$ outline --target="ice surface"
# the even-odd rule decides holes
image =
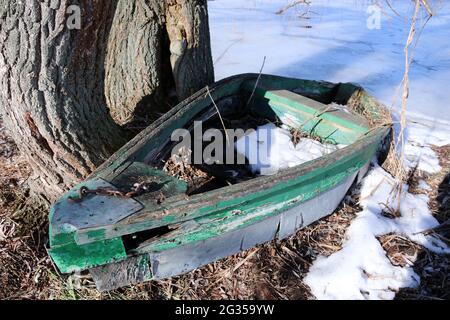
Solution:
[[[404,73],[404,47],[410,26],[410,16],[413,10],[413,1],[391,1],[394,11],[389,8],[386,2],[379,2],[382,13],[380,29],[369,29],[367,23],[370,14],[367,10],[374,1],[358,0],[313,0],[308,12],[305,5],[299,5],[280,15],[274,14],[293,0],[217,0],[208,2],[213,55],[216,80],[239,73],[260,71],[263,57],[267,57],[263,72],[292,77],[340,82],[357,82],[383,103],[398,112],[400,92],[398,88]],[[434,2],[435,14],[422,32],[419,44],[414,52],[410,73],[410,91],[407,109],[409,123],[407,133],[406,166],[412,168],[419,162],[419,169],[432,173],[440,170],[436,156],[429,146],[450,144],[450,120],[448,87],[450,82],[450,4],[446,1]],[[424,16],[419,16],[418,27],[424,22]]]
[[[337,150],[344,145],[335,145],[323,143],[309,138],[301,138],[299,143],[296,146],[292,141],[292,136],[289,130],[285,128],[276,127],[273,122],[259,127],[254,131],[240,138],[235,145],[237,152],[245,156],[248,160],[252,172],[262,175],[271,175],[275,174],[281,170],[292,167],[313,160]]]

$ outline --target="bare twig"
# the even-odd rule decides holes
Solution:
[[[222,125],[224,130],[228,146],[229,145],[230,145],[229,137],[223,120],[219,110],[211,94],[208,86],[207,85],[206,89],[209,96],[217,112]]]
[[[280,15],[287,11],[288,10],[300,4],[305,4],[309,6],[311,2],[307,0],[296,0],[287,5],[278,11],[277,10],[276,14]]]
[[[430,17],[433,16],[433,13],[429,5],[428,4],[427,0],[421,0],[422,3],[428,13]]]
[[[404,17],[398,13],[399,12],[395,10],[390,0],[386,0],[386,2],[388,6],[394,14],[403,19],[405,19],[405,17]]]
[[[225,49],[217,58],[213,63],[214,66],[222,59],[231,48],[232,47],[236,44],[240,42],[245,38],[242,37],[234,41],[225,48]]]
[[[258,252],[259,248],[257,248],[251,252],[242,260],[234,267],[230,273],[231,274],[235,272],[237,270],[246,262],[254,255]]]
[[[255,92],[259,81],[265,64],[266,58],[266,56],[264,56],[262,65],[259,72],[258,76],[256,80],[255,85],[249,98],[247,101],[246,106],[248,106]]]

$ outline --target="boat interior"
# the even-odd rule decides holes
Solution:
[[[205,104],[197,113],[190,112],[188,117],[176,128],[184,128],[191,137],[195,137],[194,130],[199,130],[202,137],[208,129],[217,129],[225,139],[222,154],[226,154],[228,146],[235,144],[237,137],[225,133],[225,129],[254,129],[265,124],[272,123],[279,127],[283,125],[296,133],[296,137],[309,137],[319,141],[331,144],[351,144],[368,130],[368,125],[364,118],[346,108],[348,97],[344,97],[338,85],[331,85],[327,83],[311,82],[302,87],[299,83],[282,82],[274,83],[263,79],[257,80],[252,79],[241,83],[225,92],[221,92],[221,88],[209,90],[194,104]],[[167,131],[156,153],[154,148],[144,156],[144,163],[187,183],[186,195],[199,194],[245,181],[257,177],[249,168],[247,160],[232,164],[223,157],[221,161],[209,163],[195,161],[193,154],[195,139],[191,138],[188,146],[178,147],[180,140],[170,138]],[[201,155],[214,138],[209,141],[201,141],[202,148]],[[233,147],[235,160],[238,156]],[[198,129],[198,121],[202,124]],[[172,132],[175,127],[169,127]],[[166,129],[162,129],[163,136]]]
[[[175,198],[180,195],[194,196],[252,179],[258,177],[249,170],[247,163],[237,164],[216,163],[212,164],[195,164],[192,158],[192,153],[188,152],[183,164],[178,166],[171,162],[172,152],[179,141],[170,139],[170,133],[176,128],[185,128],[190,135],[194,135],[195,121],[202,121],[201,134],[210,129],[216,129],[223,133],[225,129],[255,129],[260,126],[271,122],[277,126],[287,125],[290,129],[300,131],[303,137],[311,137],[330,144],[352,144],[371,129],[362,116],[344,108],[349,98],[343,98],[338,86],[312,82],[316,87],[307,86],[303,87],[297,83],[279,83],[275,85],[262,81],[257,84],[255,80],[240,83],[234,88],[228,88],[228,92],[223,93],[220,87],[204,94],[193,102],[191,107],[181,112],[181,122],[171,119],[176,125],[162,128],[158,137],[161,142],[158,149],[149,147],[142,156],[146,160],[134,164],[111,182],[118,187],[135,182],[139,178],[145,177],[144,171],[148,172],[148,177],[159,175],[163,180],[170,176],[173,180],[166,180],[163,190],[158,187],[152,192],[134,198],[149,207],[150,200],[159,192],[163,192],[165,196]],[[124,236],[123,241],[130,252],[162,236],[173,233],[168,224],[162,226]],[[204,142],[202,146],[203,151],[209,142]],[[194,148],[192,140],[190,150]],[[194,109],[200,105],[199,110]],[[149,139],[149,145],[153,139]]]

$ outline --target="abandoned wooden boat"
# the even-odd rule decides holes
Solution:
[[[360,87],[347,83],[334,84],[325,82],[294,79],[268,75],[244,74],[228,78],[198,92],[172,109],[129,142],[100,167],[84,182],[76,186],[52,206],[49,218],[49,252],[56,265],[63,274],[89,269],[99,290],[108,290],[134,283],[177,275],[275,238],[284,238],[334,211],[352,186],[365,175],[374,156],[386,153],[390,143],[390,125],[369,125],[381,116],[381,106]],[[341,144],[346,146],[320,158],[266,176],[250,174],[242,179],[233,179],[225,165],[217,164],[200,166],[210,177],[198,187],[172,175],[167,165],[174,143],[170,137],[176,128],[193,129],[194,120],[200,120],[220,130],[227,126],[249,125],[245,119],[249,113],[272,122],[283,124],[332,144]],[[338,104],[349,106],[347,110],[334,107]]]

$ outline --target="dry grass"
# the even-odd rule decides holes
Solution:
[[[180,149],[178,154],[174,154],[166,161],[164,165],[163,170],[168,173],[172,176],[178,179],[185,181],[188,185],[188,194],[189,194],[207,183],[211,181],[214,177],[208,173],[190,164],[191,154],[191,150],[185,149],[184,147]]]
[[[410,192],[423,193],[427,194],[430,199],[429,206],[433,214],[441,224],[441,226],[427,233],[436,237],[450,245],[450,229],[449,225],[450,213],[450,145],[440,147],[433,147],[434,151],[438,154],[442,171],[433,175],[429,175],[421,171],[417,171],[410,181]],[[416,273],[420,276],[421,280],[420,287],[413,289],[401,289],[396,299],[450,299],[450,264],[448,255],[438,255],[420,247],[415,247],[419,249],[413,267]],[[431,191],[425,191],[417,188],[417,180],[424,179],[431,188]],[[391,260],[400,254],[398,253],[390,256]]]
[[[346,106],[352,111],[360,115],[369,121],[369,127],[372,129],[387,125],[393,125],[394,121],[392,117],[392,114],[389,108],[375,100],[372,100],[373,105],[376,109],[376,116],[374,116],[373,111],[366,109],[364,104],[362,105],[361,93],[357,93],[351,97]],[[389,147],[389,151],[382,165],[383,169],[384,169],[392,175],[394,176],[398,173],[399,169],[402,165],[397,154],[396,143],[392,137]]]
[[[12,141],[7,135],[0,118],[0,170],[1,174],[0,180],[0,298],[22,298],[29,299],[42,297],[42,293],[48,285],[47,278],[49,259],[44,249],[45,225],[45,214],[41,207],[33,211],[26,186],[26,180],[30,172],[25,162],[19,157],[17,149]]]
[[[404,267],[409,266],[413,266],[417,258],[419,251],[422,248],[407,238],[396,234],[387,234],[389,235],[384,235],[378,238],[390,261],[394,266],[399,266]]]

